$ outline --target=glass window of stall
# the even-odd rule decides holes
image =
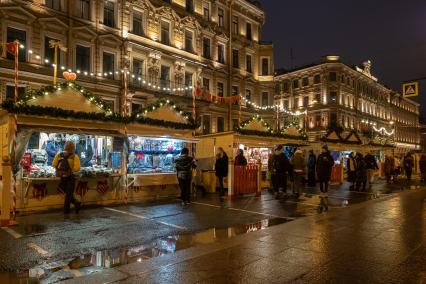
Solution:
[[[143,137],[134,135],[128,137],[129,143],[128,170],[128,174],[141,174],[164,173],[175,173],[175,166],[174,161],[180,154],[181,150],[185,147],[190,150],[190,155],[195,157],[195,144],[193,143],[182,140],[163,138],[159,138]]]
[[[55,176],[55,170],[52,166],[52,162],[56,154],[63,151],[64,147],[66,141],[74,141],[76,148],[75,154],[80,158],[81,169],[78,175],[88,177],[102,175],[107,175],[120,172],[122,152],[124,142],[124,138],[120,139],[110,136],[102,136],[81,134],[69,133],[56,133],[34,132],[30,135],[20,163],[23,175],[32,178],[47,178]]]

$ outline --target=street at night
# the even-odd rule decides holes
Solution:
[[[161,284],[340,283],[426,283],[426,105],[425,0],[349,1],[191,0],[0,0],[0,284],[86,284],[157,283]]]

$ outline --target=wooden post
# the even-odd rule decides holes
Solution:
[[[234,195],[234,186],[233,188],[234,180],[234,160],[231,158],[230,157],[228,164],[228,195],[227,197],[228,199],[232,199]]]
[[[257,164],[258,169],[257,184],[257,188],[256,197],[260,197],[261,196],[262,186],[262,165],[260,159]]]
[[[3,157],[2,168],[2,185],[3,183],[2,191],[1,196],[2,194],[1,212],[0,219],[0,224],[2,227],[7,226],[9,225],[11,214],[10,216],[11,202],[11,185],[12,167],[9,156],[5,156]]]

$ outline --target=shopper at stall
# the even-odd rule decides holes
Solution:
[[[404,158],[403,164],[405,172],[407,179],[407,181],[410,181],[411,179],[412,173],[414,166],[414,159],[411,153],[412,152],[408,152],[406,156]]]
[[[293,168],[294,180],[294,185],[293,192],[298,199],[302,191],[302,189],[304,185],[304,181],[306,170],[306,164],[305,157],[301,149],[297,149],[294,153],[292,158],[291,160],[291,164]]]
[[[308,180],[308,186],[313,187],[315,187],[316,183],[316,157],[312,149],[309,152],[308,163],[307,161]]]
[[[369,187],[371,190],[371,186],[374,181],[374,172],[379,169],[375,157],[369,152],[368,151],[364,158],[364,163],[365,161],[366,167],[367,179]]]
[[[55,134],[51,139],[46,142],[45,149],[46,152],[48,157],[47,162],[48,166],[52,165],[52,161],[53,161],[56,154],[64,149],[64,143],[61,134]]]
[[[92,160],[93,156],[93,149],[90,142],[89,138],[86,142],[86,137],[84,136],[80,136],[76,148],[76,152],[80,159],[81,163],[81,167],[87,167],[91,166],[90,161]]]
[[[349,183],[351,183],[349,190],[355,190],[356,176],[356,170],[357,166],[356,161],[356,157],[354,152],[351,152],[347,160],[347,179]]]
[[[320,191],[321,197],[328,197],[328,188],[331,177],[332,169],[334,165],[334,160],[331,155],[326,144],[325,143],[322,147],[322,151],[320,155],[318,156],[316,165],[317,177],[320,184]]]
[[[238,149],[237,152],[237,154],[235,158],[234,165],[239,166],[243,166],[247,165],[247,160],[244,155],[244,153],[242,149]]]
[[[424,154],[422,154],[420,159],[419,162],[419,166],[421,174],[421,182],[425,182],[426,180],[426,155]]]
[[[189,156],[189,148],[183,148],[179,157],[175,161],[178,180],[181,191],[182,205],[190,204],[191,190],[192,171],[196,166],[195,161],[193,157]]]
[[[287,190],[287,175],[290,169],[290,164],[288,159],[286,155],[284,154],[282,145],[278,145],[276,149],[274,154],[273,161],[273,172],[275,177],[274,186],[275,198],[277,199],[279,198],[280,188],[285,194]]]
[[[365,162],[365,159],[361,153],[357,153],[356,158],[356,162],[357,166],[356,171],[356,191],[360,191],[360,188],[362,184],[362,191],[366,191],[367,175],[367,166]]]
[[[228,160],[229,160],[227,155],[224,151],[222,147],[219,147],[216,159],[215,168],[216,175],[218,179],[220,196],[224,196],[225,192],[224,190],[223,179],[228,176]]]
[[[392,156],[386,155],[385,158],[384,166],[384,170],[386,178],[387,183],[390,183],[392,179],[392,175],[394,174],[395,170],[395,160]],[[426,163],[425,163],[425,167],[426,167],[426,164]],[[426,160],[425,158],[425,162],[426,162]],[[426,155],[425,157],[426,158]]]
[[[58,152],[55,156],[53,160],[52,165],[56,170],[56,176],[60,178],[60,186],[65,193],[64,208],[64,213],[69,215],[70,211],[70,207],[71,203],[74,205],[77,215],[81,207],[81,203],[75,199],[74,195],[75,181],[75,175],[80,169],[80,161],[78,157],[75,153],[75,144],[71,141],[67,141],[64,147],[64,151]]]

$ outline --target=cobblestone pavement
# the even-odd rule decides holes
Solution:
[[[360,193],[349,192],[346,184],[332,187],[328,204],[329,210],[324,215],[324,206],[315,189],[306,189],[304,195],[298,200],[290,196],[277,200],[265,191],[261,198],[249,197],[223,202],[215,195],[199,196],[195,202],[185,209],[172,200],[127,206],[87,208],[79,215],[65,221],[60,212],[48,212],[19,217],[20,226],[0,231],[0,265],[4,271],[22,271],[18,273],[0,273],[0,283],[17,283],[21,281],[51,283],[62,280],[66,283],[282,283],[290,282],[313,283],[408,283],[425,281],[426,263],[426,210],[424,210],[426,193],[419,184],[414,183],[410,186],[398,184],[389,186],[378,181],[372,192]]]

